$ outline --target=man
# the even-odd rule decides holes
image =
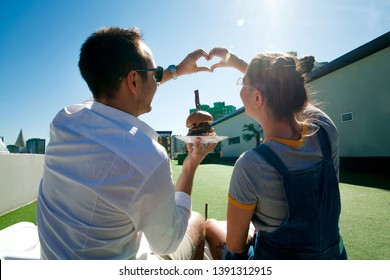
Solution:
[[[201,258],[203,253],[204,231],[203,219],[198,213],[191,213],[191,191],[195,170],[206,155],[214,149],[215,145],[202,146],[198,138],[183,164],[182,172],[175,186],[172,177],[170,162],[165,150],[158,142],[158,134],[145,123],[139,120],[138,116],[151,110],[151,102],[159,84],[181,75],[210,70],[205,67],[198,67],[196,63],[201,56],[208,60],[208,55],[201,49],[189,54],[175,69],[165,70],[156,66],[151,51],[143,41],[139,29],[102,28],[90,36],[82,46],[80,54],[79,68],[93,95],[94,99],[78,105],[69,106],[60,111],[51,124],[51,138],[46,152],[44,174],[40,186],[37,204],[37,219],[42,259],[126,259],[147,258],[186,259]],[[151,253],[139,250],[141,241],[149,245]]]

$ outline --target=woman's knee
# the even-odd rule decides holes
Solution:
[[[218,235],[222,234],[226,234],[226,221],[220,221],[213,219],[207,219],[209,220],[205,221],[205,227],[206,235],[213,235],[218,234]]]
[[[209,219],[205,221],[205,229],[207,234],[207,231],[211,231],[216,227],[217,227],[219,222],[215,219]]]

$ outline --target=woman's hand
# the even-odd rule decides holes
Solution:
[[[217,68],[224,67],[231,67],[235,68],[243,73],[245,73],[248,65],[246,62],[239,58],[234,54],[229,51],[228,49],[220,47],[215,47],[217,48],[212,49],[209,54],[209,58],[210,60],[214,58],[215,57],[220,57],[221,61],[211,66],[210,68],[212,71]]]

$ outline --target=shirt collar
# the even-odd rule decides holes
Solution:
[[[85,106],[94,112],[105,117],[106,118],[111,120],[117,123],[122,127],[130,132],[135,134],[138,130],[157,141],[158,139],[158,135],[156,131],[147,124],[136,117],[127,113],[112,107],[103,104],[94,100],[90,100],[85,102]]]

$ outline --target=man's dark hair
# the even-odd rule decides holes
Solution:
[[[147,62],[144,54],[140,46],[142,39],[142,34],[139,29],[135,28],[126,29],[115,27],[105,27],[93,33],[85,42],[82,46],[80,52],[79,68],[82,76],[88,85],[95,99],[103,97],[114,99],[120,85],[119,77],[126,73],[137,69],[146,68]]]

